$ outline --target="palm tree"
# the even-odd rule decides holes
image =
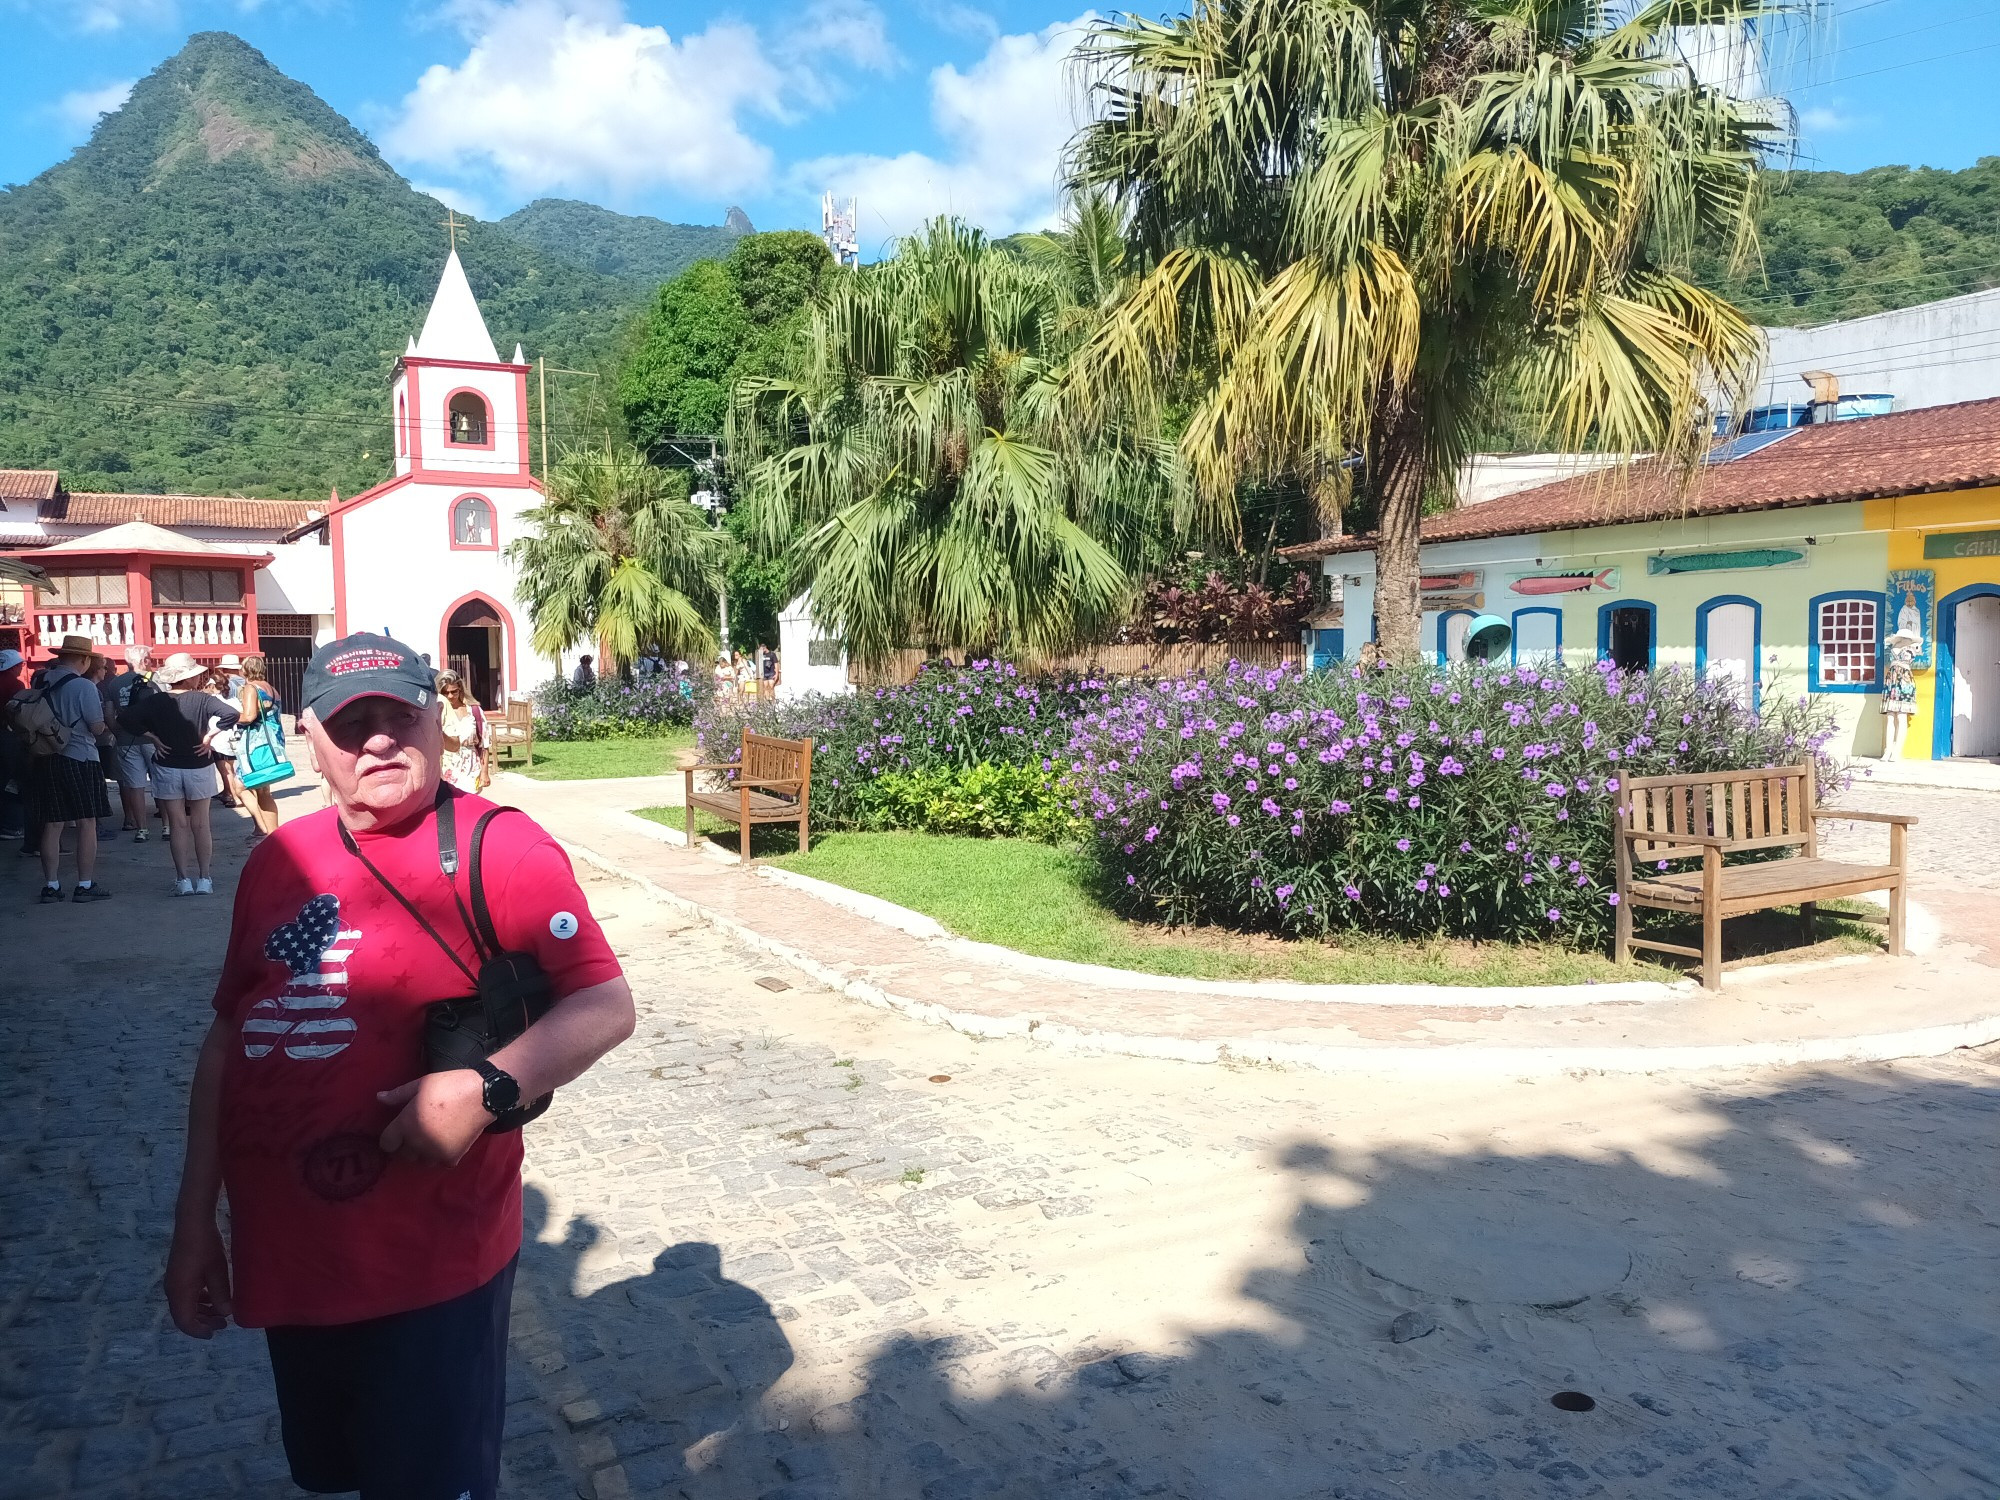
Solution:
[[[635,449],[608,444],[564,453],[549,475],[544,503],[525,514],[534,530],[508,545],[507,556],[518,570],[536,652],[553,658],[581,642],[594,641],[607,671],[633,662],[648,645],[657,644],[669,655],[699,660],[715,650],[715,635],[708,623],[727,558],[727,538],[709,529],[701,512],[687,500],[680,477],[648,464]]]
[[[1126,219],[1137,278],[1071,366],[1075,393],[1088,412],[1110,403],[1192,404],[1180,442],[1201,522],[1226,532],[1235,526],[1234,495],[1245,480],[1301,482],[1336,527],[1344,466],[1358,455],[1378,518],[1376,637],[1392,660],[1418,656],[1418,528],[1427,501],[1449,500],[1457,468],[1489,414],[1510,405],[1561,446],[1693,454],[1703,432],[1704,391],[1734,392],[1755,365],[1757,335],[1741,314],[1681,274],[1696,242],[1746,255],[1753,245],[1752,188],[1772,129],[1770,111],[1701,82],[1685,51],[1728,56],[1727,42],[1806,4],[1800,0],[1197,0],[1190,15],[1164,24],[1132,18],[1098,24],[1084,52],[1101,109],[1071,146],[1072,185],[1111,193]]]
[[[1085,442],[1060,401],[1059,363],[1086,331],[1079,296],[1065,272],[1007,255],[964,224],[938,219],[883,262],[831,280],[813,310],[809,355],[793,376],[739,382],[731,426],[732,455],[763,546],[788,556],[793,589],[810,589],[816,618],[867,663],[910,644],[968,653],[1004,649],[1033,657],[1055,653],[1122,616],[1161,504],[1173,488],[1172,453],[1162,445],[1115,433]]]

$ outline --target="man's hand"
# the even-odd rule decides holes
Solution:
[[[395,1089],[377,1093],[378,1100],[385,1105],[402,1107],[379,1139],[384,1152],[427,1165],[447,1167],[457,1164],[494,1119],[483,1105],[483,1079],[472,1069],[456,1069],[423,1076]]]
[[[211,1210],[205,1221],[177,1219],[164,1277],[164,1288],[172,1320],[183,1333],[205,1341],[227,1325],[231,1312],[231,1283],[226,1251]]]

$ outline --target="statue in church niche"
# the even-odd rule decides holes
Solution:
[[[1923,641],[1915,632],[1903,629],[1899,621],[1899,628],[1887,638],[1884,644],[1887,652],[1881,707],[1884,718],[1885,739],[1882,760],[1900,761],[1910,719],[1916,708],[1915,675],[1916,653]]]

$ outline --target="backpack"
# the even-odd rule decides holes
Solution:
[[[70,728],[58,715],[50,697],[50,686],[46,684],[26,691],[9,701],[6,708],[7,726],[36,758],[59,754],[70,743]]]

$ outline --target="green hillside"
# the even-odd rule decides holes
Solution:
[[[1887,166],[1859,173],[1797,172],[1771,178],[1759,215],[1761,266],[1731,277],[1716,256],[1697,268],[1704,282],[1723,291],[1765,325],[1798,326],[1834,321],[1941,299],[2000,285],[2000,155],[1959,171]]]
[[[724,259],[743,236],[754,231],[740,209],[732,208],[724,226],[678,225],[650,217],[625,215],[576,200],[538,199],[495,223],[495,227],[519,241],[596,272],[632,283],[639,294],[649,294],[661,283],[676,276],[700,259]]]
[[[387,380],[393,359],[422,323],[446,250],[442,205],[411,188],[345,119],[235,36],[205,32],[142,81],[121,110],[101,121],[88,144],[32,182],[0,194],[0,466],[57,466],[72,487],[318,496],[335,484],[348,494],[388,472]],[[488,225],[461,236],[461,254],[497,345],[573,365],[609,345],[644,299],[629,282],[582,268]]]

